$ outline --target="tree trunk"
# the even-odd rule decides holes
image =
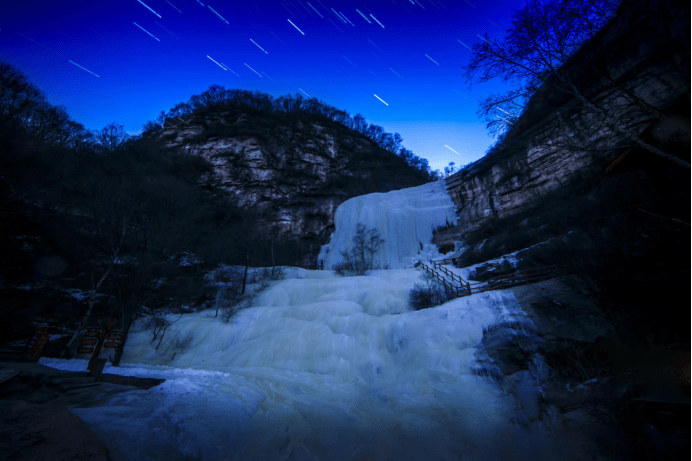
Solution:
[[[273,248],[273,238],[274,236],[272,232],[271,239],[271,245],[270,250],[271,248],[272,267],[272,279],[274,278],[275,264]]]
[[[61,358],[65,358],[69,355],[70,351],[70,347],[79,335],[85,326],[89,319],[94,305],[95,297],[95,293],[92,293],[88,301],[88,307],[87,311],[82,320],[76,329],[72,337],[63,350],[61,354]],[[73,355],[72,359],[75,359],[76,354]]]
[[[123,354],[125,345],[127,340],[129,329],[132,323],[132,318],[127,318],[129,319],[123,321],[124,324],[123,329],[123,336],[122,341],[120,345],[116,350],[114,358],[112,362],[112,366],[118,367]]]
[[[244,294],[246,286],[246,281],[247,277],[248,269],[249,266],[246,263],[244,274],[243,283],[242,288],[241,295]]]
[[[65,358],[69,353],[70,346],[71,346],[87,323],[89,319],[96,300],[96,295],[100,287],[110,273],[112,265],[104,274],[96,285],[94,285],[93,278],[93,271],[92,274],[92,290],[88,302],[88,307],[87,312],[78,326],[72,337],[63,350],[61,354],[61,358]],[[76,357],[76,353],[72,358]]]

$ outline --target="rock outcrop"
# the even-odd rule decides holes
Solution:
[[[166,148],[190,152],[203,157],[213,165],[213,171],[200,179],[203,186],[220,192],[220,199],[227,198],[240,207],[256,215],[265,230],[276,229],[278,241],[293,250],[291,255],[276,263],[313,267],[321,246],[327,243],[334,226],[333,220],[336,207],[349,198],[373,192],[383,192],[419,185],[425,182],[403,160],[381,148],[361,134],[338,124],[311,121],[307,115],[301,119],[278,116],[274,114],[250,113],[234,108],[227,108],[222,111],[208,111],[190,116],[174,125],[168,125],[157,135]]]
[[[482,231],[494,217],[501,219],[535,209],[541,199],[567,189],[573,194],[586,194],[589,188],[589,176],[615,177],[630,173],[630,179],[616,178],[622,193],[630,194],[629,188],[661,188],[652,172],[660,167],[683,191],[689,182],[689,170],[668,161],[669,165],[628,135],[633,133],[650,145],[689,163],[690,115],[690,47],[689,24],[686,19],[689,8],[679,2],[652,0],[624,0],[612,21],[570,59],[563,69],[589,103],[565,91],[565,85],[558,79],[549,80],[538,90],[517,124],[495,151],[447,179],[449,192],[458,208],[459,226],[439,235],[436,242],[451,247],[453,241],[462,241]],[[605,108],[610,114],[604,117],[599,108]],[[600,110],[588,107],[593,102]],[[643,194],[651,197],[652,189]],[[609,169],[622,154],[621,159]]]

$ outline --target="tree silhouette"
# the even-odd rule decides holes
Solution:
[[[499,77],[506,81],[521,81],[520,87],[500,95],[492,95],[482,101],[479,114],[485,116],[492,134],[505,134],[512,128],[540,86],[549,81],[556,90],[576,98],[582,105],[582,113],[589,119],[590,131],[585,138],[591,138],[605,129],[632,144],[690,169],[690,163],[657,147],[642,139],[633,127],[646,122],[665,120],[666,116],[629,85],[619,81],[611,75],[612,69],[598,69],[594,66],[579,69],[579,75],[571,75],[564,70],[564,65],[587,40],[592,39],[614,14],[619,2],[615,0],[531,0],[526,6],[513,13],[512,26],[503,41],[490,41],[486,35],[483,41],[473,44],[471,61],[464,67],[467,81],[477,80],[483,82]],[[579,87],[577,79],[586,76],[603,86],[603,98],[587,97]],[[574,150],[584,148],[578,142],[568,142],[556,146]],[[675,49],[675,38],[665,36],[671,49]],[[558,113],[558,122],[566,125]],[[622,146],[608,146],[604,151]]]
[[[612,16],[619,0],[530,0],[528,4],[512,14],[512,24],[504,40],[491,42],[486,34],[484,40],[473,44],[471,60],[464,68],[467,83],[476,79],[482,83],[499,77],[506,81],[521,82],[517,88],[504,93],[491,95],[481,102],[479,114],[486,118],[488,128],[494,136],[506,132],[514,125],[526,106],[529,99],[549,76],[554,74],[585,41],[593,37]]]

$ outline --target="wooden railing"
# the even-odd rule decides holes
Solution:
[[[429,266],[421,261],[421,266],[449,291],[457,297],[467,296],[473,294],[492,290],[505,289],[510,287],[543,281],[558,276],[562,272],[560,267],[555,265],[528,269],[521,269],[509,271],[495,276],[487,281],[471,283],[465,280],[442,265],[442,261],[435,261]],[[448,280],[444,275],[452,279]]]
[[[431,264],[434,266],[438,266],[451,263],[454,264],[460,259],[458,258],[456,259],[446,259],[435,261],[431,261]]]
[[[421,266],[429,273],[440,283],[444,286],[446,290],[450,291],[457,297],[467,296],[467,295],[471,294],[470,290],[471,290],[469,283],[464,281],[460,277],[456,276],[460,284],[454,284],[455,280],[451,281],[448,280],[443,276],[434,268],[422,262],[421,261]]]
[[[444,273],[451,278],[453,282],[458,281],[462,285],[466,285],[468,282],[463,279],[458,275],[453,273],[446,267],[442,264],[445,264],[444,261],[449,261],[453,262],[455,260],[442,260],[442,262],[438,261],[431,261],[431,264],[435,269]]]

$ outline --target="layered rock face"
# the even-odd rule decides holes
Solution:
[[[621,196],[616,208],[637,200],[641,202],[689,190],[689,169],[654,154],[638,140],[689,163],[690,115],[689,105],[690,55],[689,24],[682,19],[690,8],[671,1],[624,0],[614,19],[568,61],[562,71],[575,84],[574,88],[558,79],[548,80],[533,97],[527,109],[506,139],[494,152],[447,179],[448,190],[458,209],[459,225],[438,234],[435,241],[451,250],[454,240],[481,247],[484,239],[479,238],[494,222],[534,210],[539,206],[564,207],[568,202],[546,204],[545,199],[570,190],[566,198],[592,194],[590,199],[597,202],[614,201],[613,194]],[[611,184],[607,198],[601,191],[593,195],[594,180],[604,179]],[[469,262],[474,258],[470,247]]]
[[[220,199],[226,198],[256,216],[265,230],[276,229],[276,242],[291,250],[291,255],[276,263],[313,267],[321,246],[327,243],[334,226],[333,220],[336,207],[349,198],[373,192],[382,192],[419,185],[424,182],[403,160],[381,148],[359,133],[335,123],[309,121],[308,117],[291,119],[273,114],[248,113],[235,107],[193,115],[173,126],[167,126],[158,136],[166,148],[190,152],[209,160],[214,170],[201,179],[203,186],[220,192]]]

